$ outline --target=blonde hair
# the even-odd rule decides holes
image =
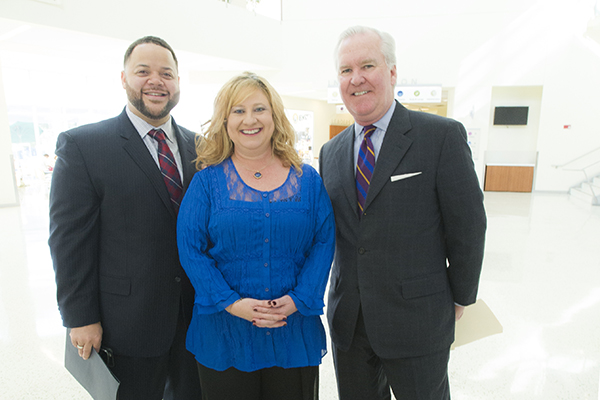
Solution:
[[[278,157],[286,167],[293,166],[298,174],[302,174],[302,161],[294,147],[295,141],[295,132],[284,112],[284,107],[281,98],[275,90],[265,79],[250,72],[245,72],[228,81],[220,90],[215,99],[213,114],[204,138],[199,138],[196,143],[196,149],[197,157],[195,161],[198,170],[213,165],[217,165],[233,155],[234,145],[227,132],[226,124],[227,118],[234,106],[242,102],[257,90],[263,91],[268,100],[271,108],[274,125],[274,131],[271,140],[271,147],[274,155]]]

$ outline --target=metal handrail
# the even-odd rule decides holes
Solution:
[[[599,150],[600,150],[600,147],[597,148],[586,153],[568,162],[561,165],[551,165],[555,168],[560,168],[566,171],[573,171],[577,172],[578,171],[583,173],[585,177],[585,182],[589,183],[593,181],[593,177],[591,180],[588,176],[586,169],[595,165],[600,164],[600,160],[598,160],[581,168],[566,168],[564,167],[575,162]],[[599,197],[594,189],[594,185],[590,183],[590,188],[592,192],[593,204],[599,204]]]
[[[561,165],[552,165],[552,167],[557,168],[563,168],[568,165],[573,163],[595,152],[600,150],[600,147],[590,151],[589,152],[577,157],[576,158]],[[583,169],[587,168],[593,165],[600,163],[600,160],[582,168]],[[576,169],[574,170],[578,170],[580,169]]]

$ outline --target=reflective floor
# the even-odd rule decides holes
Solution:
[[[503,325],[504,332],[452,350],[450,365],[450,380],[453,400],[539,400],[599,399],[600,366],[600,208],[574,203],[567,195],[541,193],[527,194],[485,192],[489,224],[485,260],[479,295],[490,307]],[[21,189],[21,207],[0,208],[0,399],[89,399],[87,395],[63,368],[64,332],[56,306],[54,280],[47,244],[47,188],[42,184]],[[331,357],[328,353],[321,369],[321,400],[337,399]]]

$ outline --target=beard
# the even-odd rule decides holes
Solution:
[[[126,92],[128,100],[141,114],[150,119],[157,120],[163,119],[168,116],[171,110],[178,104],[180,96],[180,91],[175,92],[165,105],[162,110],[157,111],[159,112],[154,112],[149,109],[144,102],[142,92],[137,92],[126,83]]]

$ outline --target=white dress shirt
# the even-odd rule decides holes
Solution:
[[[155,127],[134,114],[127,105],[126,110],[127,114],[149,151],[155,161],[156,165],[160,168],[158,156],[158,143],[155,139],[148,135],[148,132],[153,129],[162,129],[165,134],[167,144],[175,159],[182,182],[183,182],[183,174],[182,163],[178,145],[172,123],[172,117],[170,117],[168,121],[161,126]]]
[[[375,132],[371,136],[371,140],[373,144],[375,156],[375,160],[377,160],[386,132],[396,106],[395,100],[384,116],[373,124],[376,128]],[[364,138],[363,126],[355,122],[354,126],[355,130],[354,151],[354,165],[356,165],[361,144]],[[356,168],[355,173],[356,175]]]

